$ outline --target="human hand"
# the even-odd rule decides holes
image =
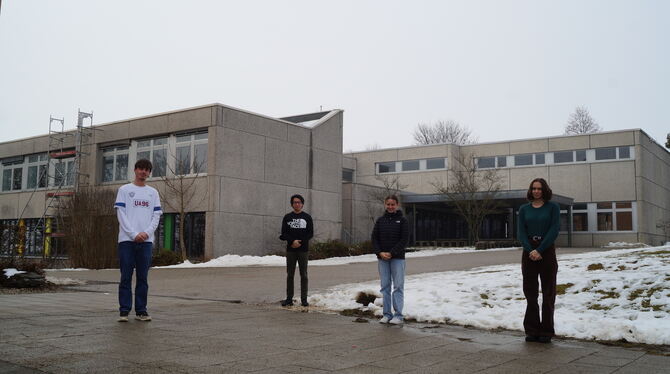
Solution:
[[[389,252],[380,252],[380,257],[384,260],[390,260],[392,257],[391,253]]]
[[[291,245],[292,248],[299,248],[301,245],[301,240],[294,240]]]
[[[537,250],[534,250],[530,252],[529,257],[532,261],[538,261],[542,260],[542,256],[540,254]]]
[[[149,238],[148,234],[144,232],[140,232],[134,239],[134,241],[140,243],[145,241]]]

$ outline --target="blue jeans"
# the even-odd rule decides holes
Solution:
[[[378,267],[381,283],[381,292],[383,296],[383,315],[389,319],[396,317],[403,320],[404,289],[405,259],[398,259],[384,260],[378,259]],[[393,286],[393,292],[391,296],[391,286]],[[392,305],[394,313],[390,310]]]
[[[136,270],[135,303],[135,313],[147,313],[148,280],[148,272],[151,265],[152,255],[152,242],[147,242],[139,243],[128,241],[118,243],[118,252],[121,277],[119,285],[119,309],[121,313],[129,313],[132,308],[132,281],[133,271]]]

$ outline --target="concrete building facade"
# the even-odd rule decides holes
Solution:
[[[259,255],[282,251],[285,245],[278,240],[281,217],[290,210],[289,197],[297,192],[306,198],[305,210],[314,217],[316,240],[339,239],[351,243],[368,240],[374,221],[383,211],[380,199],[390,187],[400,189],[402,206],[412,224],[411,239],[414,244],[444,240],[462,244],[468,230],[449,202],[436,192],[436,185],[452,183],[459,158],[475,164],[478,172],[492,171],[499,175],[501,210],[487,218],[480,237],[495,239],[515,239],[517,210],[525,201],[525,192],[532,178],[543,177],[548,181],[562,210],[560,245],[601,246],[614,241],[659,244],[668,240],[663,226],[670,227],[670,153],[639,129],[466,145],[445,144],[384,149],[342,154],[343,111],[337,110],[279,118],[274,118],[219,104],[214,104],[93,126],[92,139],[76,149],[73,135],[64,137],[63,152],[53,152],[52,136],[46,135],[0,143],[0,249],[4,253],[20,250],[25,255],[42,256],[49,241],[45,231],[32,236],[28,235],[38,224],[57,185],[71,191],[75,183],[113,190],[132,179],[135,160],[148,157],[155,166],[149,184],[166,193],[164,178],[182,176],[193,183],[195,190],[183,234],[178,232],[178,211],[166,201],[156,247],[175,249],[178,235],[186,237],[190,256],[208,259],[228,254]],[[9,239],[7,227],[25,227],[18,243]],[[80,173],[76,173],[74,148],[79,151]]]
[[[134,162],[141,157],[153,161],[154,169],[148,183],[162,192],[166,192],[163,178],[183,175],[194,180],[194,197],[188,209],[191,213],[189,242],[198,242],[192,253],[199,257],[212,258],[227,254],[261,255],[282,250],[285,245],[278,240],[281,217],[290,210],[289,197],[298,192],[306,198],[305,210],[312,214],[315,222],[315,237],[322,240],[341,237],[341,188],[343,111],[336,110],[278,119],[219,104],[213,104],[94,126],[95,130],[90,142],[79,149],[80,175],[75,175],[74,154],[54,160],[50,155],[50,135],[0,143],[2,190],[0,194],[0,223],[7,227],[13,225],[35,226],[44,213],[46,202],[57,184],[64,184],[64,189],[74,186],[74,178],[85,179],[88,185],[116,190],[119,186],[132,180]],[[175,209],[164,203],[164,214],[159,246],[174,247]],[[20,239],[27,255],[41,255],[43,236]],[[65,136],[65,150],[75,149],[74,136]],[[12,243],[2,242],[4,251],[12,250]]]
[[[662,226],[670,222],[670,153],[654,141],[642,130],[636,129],[584,135],[562,136],[459,146],[450,144],[404,147],[346,154],[343,166],[351,170],[351,183],[345,183],[343,202],[343,230],[355,241],[366,240],[371,229],[370,211],[367,207],[371,195],[390,181],[397,181],[402,188],[403,206],[415,226],[422,224],[422,215],[441,224],[459,218],[436,193],[435,185],[452,183],[456,157],[473,160],[479,170],[493,169],[499,175],[507,200],[504,206],[510,211],[501,215],[502,222],[492,222],[488,238],[515,238],[515,214],[521,204],[525,203],[525,193],[532,179],[539,177],[546,178],[556,196],[560,197],[563,211],[559,244],[577,246],[601,246],[611,242],[641,242],[649,244],[660,244],[668,240]],[[443,227],[416,234],[413,240],[463,239],[454,234],[459,228]]]

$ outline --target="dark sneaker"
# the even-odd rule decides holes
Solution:
[[[126,312],[121,312],[119,317],[117,321],[120,322],[127,322],[129,321],[128,314],[130,313]]]
[[[281,306],[285,307],[288,306],[293,306],[293,300],[287,299],[282,301],[281,302]]]
[[[136,320],[143,321],[147,322],[152,320],[152,318],[146,313],[138,313],[135,318]]]
[[[537,342],[538,340],[538,336],[534,336],[528,335],[525,337],[525,341],[528,342]]]
[[[306,301],[302,301],[301,304],[301,306],[306,307],[310,306],[308,305],[310,304]]]
[[[551,339],[553,339],[549,336],[539,336],[537,341],[541,343],[551,343]]]

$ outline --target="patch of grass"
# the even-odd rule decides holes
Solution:
[[[629,294],[628,299],[628,300],[632,301],[640,297],[641,297],[645,290],[646,289],[636,289]]]
[[[612,308],[609,306],[605,306],[601,304],[592,304],[588,306],[589,311],[590,310],[609,310]]]
[[[588,271],[603,270],[604,268],[604,266],[600,263],[596,263],[588,265],[587,269]]]
[[[515,298],[514,300],[521,301],[526,299],[523,297],[519,298]]]
[[[568,283],[564,284],[560,284],[556,286],[556,291],[557,295],[564,295],[566,292],[566,290],[575,285],[572,283]]]
[[[643,256],[660,255],[670,255],[670,250],[662,250],[658,251],[642,253],[639,255]]]
[[[487,300],[488,298],[489,300],[489,296],[487,294],[481,293],[483,294],[480,294],[481,299]]]
[[[620,294],[614,291],[607,291],[599,290],[595,292],[603,295],[605,295],[601,297],[600,300],[608,299],[609,298],[613,298],[615,299],[620,297]]]
[[[484,302],[483,301],[482,306],[485,307],[493,308],[493,305],[486,303],[488,302]]]
[[[663,290],[663,289],[664,288],[656,286],[658,287],[653,287],[648,290],[647,291],[647,297],[651,297],[655,292]]]
[[[583,288],[581,291],[583,292],[587,292],[591,290],[594,286],[600,283],[602,281],[599,279],[595,279],[591,280],[591,286]]]
[[[507,297],[502,300],[509,301],[513,299],[511,297]],[[668,296],[670,296],[669,294]]]
[[[626,266],[624,265],[620,265],[616,268],[619,269],[614,271],[621,271],[626,270]]]
[[[642,299],[641,306],[644,308],[650,308],[654,311],[661,311],[663,310],[661,306],[659,305],[651,305],[650,300],[651,299],[644,299],[643,301]]]

